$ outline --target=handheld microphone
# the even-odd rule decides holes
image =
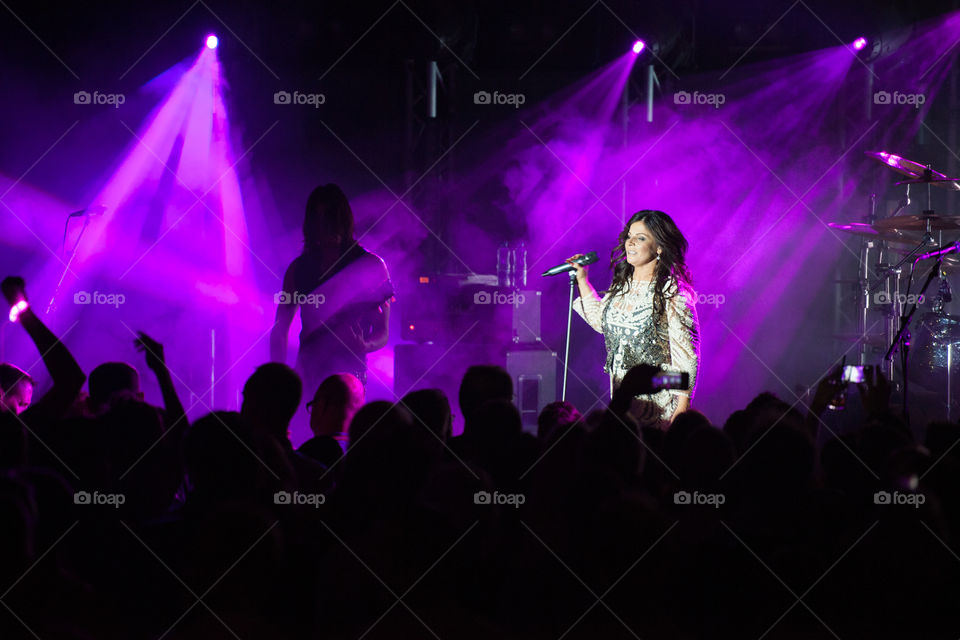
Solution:
[[[91,216],[100,216],[106,211],[106,207],[103,205],[95,205],[90,207],[73,212],[68,214],[67,218]]]
[[[542,273],[542,277],[551,276],[571,271],[575,268],[570,264],[565,262]],[[590,252],[575,259],[574,262],[579,265],[583,266],[595,263],[598,259],[596,252]]]

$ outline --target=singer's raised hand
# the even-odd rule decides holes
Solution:
[[[24,279],[18,276],[11,276],[4,279],[0,285],[0,289],[7,302],[12,306],[21,300],[26,300],[25,283]]]
[[[864,381],[857,386],[863,405],[870,416],[881,416],[890,413],[889,404],[892,387],[880,367],[879,366],[864,367]]]
[[[576,273],[576,277],[579,282],[585,282],[588,277],[588,268],[575,262],[575,260],[584,256],[582,253],[578,253],[566,260],[567,263],[571,265]]]
[[[147,367],[155,373],[160,370],[166,369],[163,345],[141,331],[137,331],[137,337],[134,341],[134,346],[137,351],[145,354]]]

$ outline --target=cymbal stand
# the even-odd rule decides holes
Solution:
[[[904,305],[900,287],[900,278],[903,266],[910,262],[910,279],[912,279],[916,259],[928,247],[937,243],[932,234],[931,218],[935,215],[931,207],[930,183],[927,183],[928,191],[927,195],[928,209],[922,212],[926,219],[924,234],[917,245],[894,265],[880,267],[878,280],[867,289],[866,302],[865,306],[869,306],[870,294],[885,286],[887,295],[891,305],[887,318],[885,330],[887,340],[892,343],[899,340]],[[885,357],[882,366],[889,381],[894,382],[894,366],[891,358]],[[906,187],[905,198],[898,203],[898,207],[890,217],[894,217],[910,204],[910,183]],[[866,314],[864,310],[863,317],[864,328],[866,325]],[[880,257],[884,256],[881,248]],[[904,371],[904,385],[906,376]]]
[[[860,337],[859,354],[859,362],[861,366],[867,364],[868,348],[864,339],[867,329],[867,318],[871,304],[869,280],[870,276],[870,260],[871,250],[879,248],[875,240],[866,237],[861,240],[859,260],[858,287],[861,294],[858,307],[858,327],[857,332]],[[870,210],[864,221],[872,226],[876,220],[876,194],[870,194]]]

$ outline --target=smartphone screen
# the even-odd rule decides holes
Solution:
[[[842,382],[857,383],[861,383],[864,381],[863,372],[863,366],[845,365],[842,376]]]
[[[653,388],[658,390],[661,389],[676,389],[685,390],[689,388],[689,374],[686,372],[674,373],[676,372],[662,372],[653,376],[651,382]]]

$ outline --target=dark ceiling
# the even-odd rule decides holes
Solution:
[[[535,63],[540,72],[591,69],[617,55],[637,36],[660,43],[665,61],[678,71],[727,67],[746,53],[746,62],[819,48],[899,27],[954,9],[957,2],[788,0],[741,0],[734,2],[679,0],[652,3],[622,0],[445,2],[436,0],[385,0],[381,2],[269,2],[201,0],[147,3],[103,1],[61,3],[13,0],[0,9],[4,53],[22,63],[55,73],[60,58],[79,75],[101,73],[119,75],[143,56],[133,80],[141,82],[182,56],[185,44],[195,42],[207,31],[216,31],[228,42],[232,37],[242,42],[233,53],[253,66],[258,58],[278,75],[311,75],[337,61],[346,68],[371,68],[404,58],[457,57],[479,74],[488,71],[515,71],[518,75]]]

